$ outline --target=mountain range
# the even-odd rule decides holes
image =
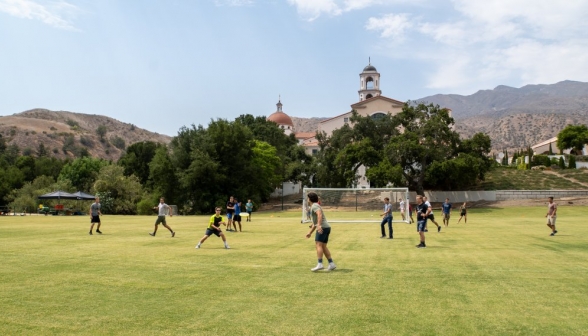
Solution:
[[[518,88],[501,85],[491,90],[481,90],[471,95],[441,94],[416,99],[413,101],[437,104],[450,109],[455,120],[455,129],[464,138],[469,138],[474,134],[480,132],[488,134],[492,141],[493,150],[500,151],[504,149],[513,150],[527,147],[554,137],[568,124],[588,124],[588,83],[566,80],[555,84],[547,85],[528,85]],[[293,118],[295,128],[299,131],[309,132],[316,131],[316,122],[326,118],[317,118],[313,121],[302,118]]]
[[[463,138],[467,138],[478,132],[483,132],[491,136],[493,151],[521,149],[554,137],[568,124],[588,124],[588,83],[567,80],[555,84],[547,85],[527,85],[520,88],[515,88],[501,85],[491,90],[481,90],[471,95],[441,94],[415,99],[414,101],[437,104],[450,109],[455,120],[455,129]],[[0,118],[0,133],[7,143],[17,145],[23,153],[37,153],[41,143],[50,155],[62,158],[79,156],[84,154],[116,161],[123,154],[126,147],[134,143],[147,140],[162,143],[168,143],[173,139],[169,136],[149,131],[107,116],[41,109],[35,109]],[[292,118],[296,132],[316,132],[319,122],[332,116],[321,118]]]

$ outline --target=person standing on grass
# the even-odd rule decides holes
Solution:
[[[409,201],[408,208],[410,220],[410,223],[408,224],[411,224],[415,222],[413,218],[413,210],[412,206]]]
[[[427,199],[427,197],[425,196],[423,196],[424,203],[427,205],[430,210],[428,219],[430,219],[437,227],[438,232],[442,231],[441,230],[441,227],[435,220],[431,205]],[[427,228],[426,231],[424,232],[428,232]]]
[[[449,203],[449,198],[446,198],[445,202],[442,204],[443,222],[446,228],[447,226],[448,228],[449,223],[452,206],[452,205],[453,204]]]
[[[399,199],[399,205],[401,216],[404,222],[405,218],[405,203],[403,199]]]
[[[227,217],[227,231],[232,231],[231,226],[233,222],[234,206],[235,205],[234,198],[233,196],[230,196],[230,198],[226,205]]]
[[[173,214],[170,206],[165,203],[163,196],[162,198],[161,196],[159,205],[154,207],[153,209],[158,211],[158,217],[155,223],[153,233],[149,233],[149,235],[154,236],[155,236],[158,229],[158,226],[160,223],[170,231],[172,239],[175,235],[175,231],[171,230],[173,229],[167,225],[166,220],[166,213],[169,213],[170,218],[171,216],[172,218]]]
[[[556,236],[554,235],[558,232],[556,229],[556,220],[557,204],[553,201],[553,197],[549,197],[548,200],[548,210],[546,215],[547,221],[547,226],[551,228],[552,232],[549,236]]]
[[[307,195],[308,201],[311,205],[311,215],[313,223],[309,232],[307,233],[306,238],[309,238],[316,229],[315,239],[315,243],[318,261],[317,266],[310,270],[314,272],[324,269],[323,262],[323,255],[327,258],[329,265],[327,269],[329,272],[337,268],[333,260],[330,251],[327,246],[328,240],[331,230],[331,228],[323,212],[321,207],[318,203],[319,199],[317,193],[311,192]]]
[[[248,199],[248,200],[246,204],[246,211],[248,215],[247,221],[250,222],[251,222],[251,217],[253,209],[253,204],[251,200],[252,199]]]
[[[417,221],[417,231],[419,234],[420,240],[420,244],[416,245],[417,248],[426,248],[425,240],[425,236],[427,220],[429,217],[431,209],[424,201],[424,196],[418,195],[416,199],[417,201],[416,211]]]
[[[235,212],[234,216],[233,225],[236,233],[237,229],[237,223],[239,226],[239,232],[241,232],[241,202],[239,201],[235,198],[234,201],[235,203],[234,208]]]
[[[460,207],[460,217],[457,223],[458,224],[461,220],[463,217],[465,220],[466,225],[467,223],[467,213],[466,202],[464,202]]]
[[[95,197],[95,202],[91,205],[90,209],[91,225],[89,233],[90,235],[94,234],[92,232],[94,225],[95,224],[97,223],[96,233],[101,234],[103,233],[100,230],[101,222],[100,218],[101,214],[101,206],[99,197]]]
[[[220,225],[227,225],[223,220],[221,213],[221,208],[216,206],[215,210],[215,214],[211,216],[208,227],[207,228],[205,234],[198,243],[195,248],[200,249],[203,242],[207,240],[213,234],[222,239],[225,247],[225,249],[231,249],[227,242],[224,234],[220,228]]]
[[[382,232],[381,238],[385,238],[386,237],[385,228],[386,223],[388,224],[389,234],[389,239],[393,239],[392,218],[392,207],[387,196],[384,199],[384,206],[383,213],[379,216],[383,217],[383,218],[381,222],[381,234]]]

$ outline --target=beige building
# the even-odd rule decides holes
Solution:
[[[558,138],[557,137],[553,137],[553,138],[547,140],[543,142],[537,144],[531,147],[532,150],[535,155],[546,154],[549,152],[549,148],[551,144],[552,152],[555,154],[559,154],[559,150],[557,146],[557,142]],[[585,145],[582,151],[583,156],[584,155],[588,155],[588,145]],[[571,153],[571,149],[566,149],[562,151],[565,154],[569,154]]]
[[[339,129],[350,122],[353,111],[364,117],[378,118],[388,114],[395,115],[401,112],[405,102],[383,96],[380,87],[381,83],[380,78],[380,74],[374,66],[369,63],[359,75],[359,86],[358,95],[359,101],[350,106],[350,110],[344,113],[323,121],[318,124],[318,132],[324,132],[327,136],[331,136],[336,129]],[[276,122],[284,131],[287,135],[294,133],[300,144],[305,147],[306,153],[310,155],[316,155],[320,149],[314,133],[296,133],[291,118],[282,112],[282,104],[278,102],[278,110],[266,119]],[[370,184],[365,175],[366,168],[362,166],[358,169],[357,176],[358,178],[356,187],[363,188],[369,188]]]

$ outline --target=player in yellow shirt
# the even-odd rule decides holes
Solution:
[[[208,227],[207,228],[205,234],[198,243],[195,248],[198,249],[200,248],[202,243],[210,236],[214,234],[215,235],[222,238],[226,250],[227,249],[231,249],[227,242],[225,236],[220,227],[220,225],[226,225],[221,214],[221,208],[217,207],[215,210],[215,214],[211,216]]]

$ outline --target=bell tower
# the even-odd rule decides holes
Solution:
[[[381,95],[380,84],[380,75],[375,67],[371,65],[371,59],[369,59],[368,66],[365,67],[360,75],[360,90],[358,91],[359,95],[359,101],[363,101],[370,98]]]

